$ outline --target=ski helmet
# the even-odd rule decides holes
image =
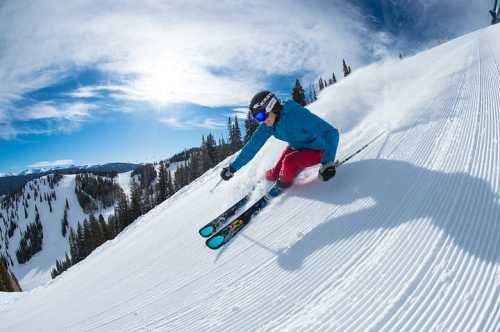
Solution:
[[[262,122],[267,119],[268,113],[276,109],[277,105],[279,105],[278,99],[276,97],[272,92],[266,90],[258,93],[253,97],[251,101],[249,106],[250,112],[253,118],[258,122]]]

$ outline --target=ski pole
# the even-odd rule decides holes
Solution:
[[[224,179],[220,179],[209,192],[212,193],[213,193],[213,192],[220,184],[223,180]]]
[[[343,164],[358,154],[366,148],[372,143],[384,134],[387,131],[383,131],[362,147],[344,159],[340,162],[339,163],[337,166],[339,166]]]

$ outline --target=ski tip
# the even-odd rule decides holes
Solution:
[[[210,225],[199,230],[199,234],[203,237],[207,238],[208,237],[215,231],[215,227]]]
[[[214,250],[219,249],[224,243],[224,241],[225,237],[221,235],[217,235],[207,240],[206,243],[207,247]]]

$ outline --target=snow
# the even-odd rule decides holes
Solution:
[[[85,214],[81,207],[75,194],[76,175],[64,175],[61,180],[54,188],[57,199],[52,201],[52,213],[45,199],[42,203],[34,197],[34,192],[29,186],[38,183],[41,195],[52,192],[48,184],[43,183],[47,176],[41,177],[40,179],[28,182],[24,187],[25,197],[31,196],[28,202],[28,218],[25,218],[23,205],[19,203],[15,214],[19,216],[17,222],[18,226],[9,242],[8,254],[15,264],[10,268],[18,280],[23,290],[31,290],[50,281],[51,277],[51,271],[55,266],[56,260],[62,260],[69,251],[68,235],[64,238],[61,233],[61,225],[64,213],[66,198],[69,206],[68,215],[68,225],[76,230],[78,224],[89,218],[89,215]],[[35,204],[38,209],[43,229],[43,239],[42,250],[36,254],[27,262],[23,264],[17,264],[16,253],[21,237],[21,233],[25,231],[28,225],[35,221]],[[101,214],[106,218],[113,213],[113,207],[105,209],[100,209],[95,215]],[[10,213],[0,210],[6,215]],[[6,249],[1,248],[0,252]]]
[[[500,331],[500,151],[497,146],[500,135],[500,46],[497,42],[500,26],[494,26],[465,36],[403,61],[390,61],[358,70],[347,79],[325,90],[311,109],[338,126],[341,131],[340,157],[346,156],[383,130],[385,134],[364,152],[340,168],[332,182],[322,183],[317,178],[317,166],[303,171],[296,184],[261,213],[227,246],[218,251],[208,250],[197,234],[198,228],[240,198],[277,158],[284,144],[275,140],[268,142],[252,163],[240,170],[231,182],[221,184],[211,195],[210,190],[218,180],[218,169],[213,169],[130,226],[116,238],[97,249],[88,258],[54,280],[19,297],[0,301],[0,331],[385,331]]]
[[[130,172],[120,173],[117,176],[117,183],[123,190],[127,196],[128,197],[130,197],[131,189],[131,175],[132,171],[128,171]]]
[[[178,162],[174,162],[170,163],[168,168],[173,176],[178,167],[186,164],[186,161],[182,161]]]

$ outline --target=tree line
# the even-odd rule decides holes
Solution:
[[[307,93],[298,79],[297,78],[294,86],[292,90],[292,99],[301,105],[304,106],[317,100],[317,94],[325,88],[338,82],[335,73],[336,72],[332,72],[332,76],[327,79],[319,78],[316,90],[316,84],[310,84],[308,93]],[[345,77],[349,76],[352,72],[351,66],[347,64],[343,58],[343,64],[342,62],[344,78]]]

